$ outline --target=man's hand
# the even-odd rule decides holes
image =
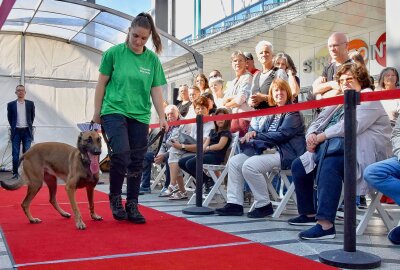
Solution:
[[[266,100],[268,96],[261,93],[255,93],[257,94],[253,94],[250,98],[250,106],[258,106],[261,102],[266,101]]]
[[[154,163],[159,164],[163,163],[164,161],[164,155],[160,154],[161,155],[157,155],[154,159]]]
[[[240,143],[249,142],[250,140],[251,139],[255,137],[256,135],[256,131],[249,131],[251,132],[247,132],[240,140]]]

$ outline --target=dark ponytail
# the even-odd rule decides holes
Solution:
[[[138,14],[133,20],[131,24],[131,28],[137,27],[141,27],[150,30],[152,35],[152,41],[155,47],[156,54],[160,54],[162,51],[162,45],[160,35],[159,35],[155,26],[154,21],[150,14],[142,12],[142,13]]]

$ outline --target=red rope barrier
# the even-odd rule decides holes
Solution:
[[[344,95],[335,97],[299,103],[292,104],[279,107],[270,108],[251,111],[238,113],[234,114],[224,114],[213,116],[206,116],[202,119],[205,122],[221,120],[228,120],[240,118],[252,118],[250,117],[269,115],[289,112],[306,110],[318,108],[335,105],[344,104]],[[365,102],[396,99],[400,98],[400,89],[396,89],[394,90],[388,90],[363,93],[362,92],[360,96],[361,102]],[[175,121],[168,122],[169,126],[174,126],[187,124],[196,122],[196,118],[192,118],[190,119],[186,119]],[[159,127],[159,124],[151,124],[149,128],[154,128]]]

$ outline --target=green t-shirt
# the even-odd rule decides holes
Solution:
[[[145,47],[144,52],[140,54],[134,53],[124,42],[112,47],[104,52],[99,69],[100,73],[110,77],[106,87],[101,110],[101,115],[114,114],[114,113],[121,114],[127,117],[135,119],[143,123],[149,124],[151,113],[151,103],[150,96],[151,88],[164,85],[166,81],[163,69],[160,61],[156,54]]]

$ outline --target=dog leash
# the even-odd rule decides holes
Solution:
[[[107,146],[108,152],[110,156],[114,155],[117,153],[113,153],[113,151],[110,145],[110,143],[106,134],[103,125],[101,127],[101,133],[102,131],[103,138]],[[156,142],[159,138],[164,136],[165,132],[165,130],[164,129],[160,129],[160,130],[154,138],[148,143],[147,148]],[[158,143],[156,150],[155,148],[154,154],[157,154],[159,151],[161,147],[162,143],[162,139],[160,139]],[[126,150],[128,151],[123,151],[117,154],[119,154],[129,152],[129,153],[133,151],[134,150]]]

